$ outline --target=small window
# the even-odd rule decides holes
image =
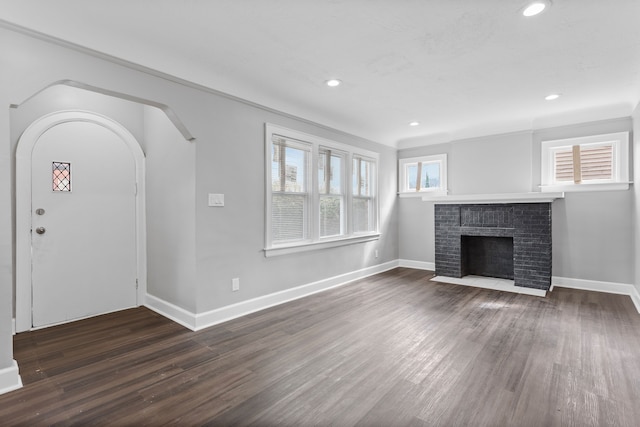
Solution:
[[[427,194],[438,195],[445,195],[447,191],[446,174],[447,161],[446,154],[402,159],[399,160],[399,191],[401,195],[423,195]]]
[[[628,188],[628,132],[609,134],[561,140],[547,141],[542,142],[542,170],[541,175],[542,191],[570,191],[593,190],[622,189]]]
[[[71,167],[70,163],[58,162],[52,162],[52,188],[54,192],[71,192]]]
[[[554,177],[556,182],[581,184],[583,182],[592,181],[607,182],[612,180],[614,176],[613,157],[613,143],[606,143],[604,144],[592,144],[576,145],[569,147],[560,147],[554,150]]]

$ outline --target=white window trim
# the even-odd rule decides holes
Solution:
[[[322,241],[301,243],[286,245],[279,245],[264,249],[265,253],[265,257],[270,257],[308,251],[331,248],[377,240],[381,237],[381,233],[375,233],[366,235],[360,234],[347,237],[328,239],[322,239]]]
[[[630,184],[629,177],[629,132],[619,132],[614,133],[555,140],[543,141],[541,145],[541,192],[601,191],[627,190]],[[613,147],[613,179],[588,181],[577,184],[573,183],[556,183],[554,179],[554,150],[563,147],[571,147],[575,145],[595,144],[612,143]]]
[[[379,227],[379,195],[378,191],[379,167],[379,153],[351,146],[265,122],[265,256],[268,257],[312,250],[328,248],[375,240],[380,238]],[[271,201],[272,197],[271,162],[272,139],[274,135],[279,135],[285,138],[300,141],[311,145],[311,165],[309,169],[310,174],[308,184],[310,202],[310,212],[308,218],[310,222],[309,239],[291,242],[273,243],[271,232]],[[343,177],[345,208],[345,234],[338,236],[320,237],[319,216],[319,202],[320,198],[317,167],[320,148],[331,149],[344,155],[344,164]],[[352,160],[355,155],[373,161],[375,166],[374,193],[373,198],[375,202],[374,217],[374,230],[367,233],[354,233],[351,215],[353,192],[351,183],[352,175]]]
[[[447,195],[448,191],[447,188],[447,154],[438,154],[440,155],[435,155],[407,158],[399,160],[399,189],[398,193],[401,198],[408,197],[438,197]],[[412,164],[436,162],[440,163],[440,187],[436,188],[421,189],[418,191],[409,190],[408,183],[407,166]]]

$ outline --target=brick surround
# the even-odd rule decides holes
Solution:
[[[435,258],[437,275],[460,278],[466,274],[465,257],[462,242],[464,236],[503,237],[513,238],[513,279],[516,286],[548,290],[551,284],[552,249],[551,228],[551,203],[515,203],[511,204],[435,204]]]

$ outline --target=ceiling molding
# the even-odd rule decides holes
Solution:
[[[394,148],[397,148],[395,141],[386,144],[382,142],[372,140],[335,128],[289,113],[279,110],[245,99],[169,74],[120,58],[92,49],[34,30],[0,19],[0,27],[23,35],[49,43],[102,60],[173,83],[186,87],[241,103],[245,105],[301,122],[310,125],[344,136],[361,140],[368,143],[373,143]]]

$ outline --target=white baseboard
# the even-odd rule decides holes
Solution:
[[[399,267],[418,269],[423,270],[435,271],[435,262],[413,261],[415,260],[398,259]]]
[[[434,271],[435,267],[434,263],[400,259],[337,276],[248,300],[202,313],[193,313],[155,296],[146,294],[144,306],[194,331],[199,330],[255,312],[333,288],[348,284],[350,282],[399,267],[411,268]],[[619,294],[630,296],[636,308],[640,314],[640,294],[634,285],[566,278],[553,276],[551,291],[554,286]]]
[[[634,287],[634,288],[631,292],[630,296],[635,306],[639,314],[640,312],[640,293],[638,290],[638,288]]]
[[[552,279],[552,291],[554,287],[560,287],[583,290],[602,292],[616,294],[626,295],[630,297],[635,306],[636,310],[640,313],[640,294],[635,286],[631,284],[628,284],[609,282],[578,279],[553,276]]]
[[[17,362],[13,359],[12,365],[6,368],[0,369],[0,394],[6,393],[21,388],[23,385],[19,373]]]
[[[169,319],[191,330],[196,330],[196,314],[182,308],[169,302],[147,293],[145,296],[145,301],[144,306]]]
[[[398,261],[394,260],[386,263],[374,266],[289,289],[248,300],[202,313],[192,313],[186,310],[152,295],[147,294],[145,304],[150,309],[192,330],[196,331],[258,311],[343,285],[370,276],[398,267]]]

